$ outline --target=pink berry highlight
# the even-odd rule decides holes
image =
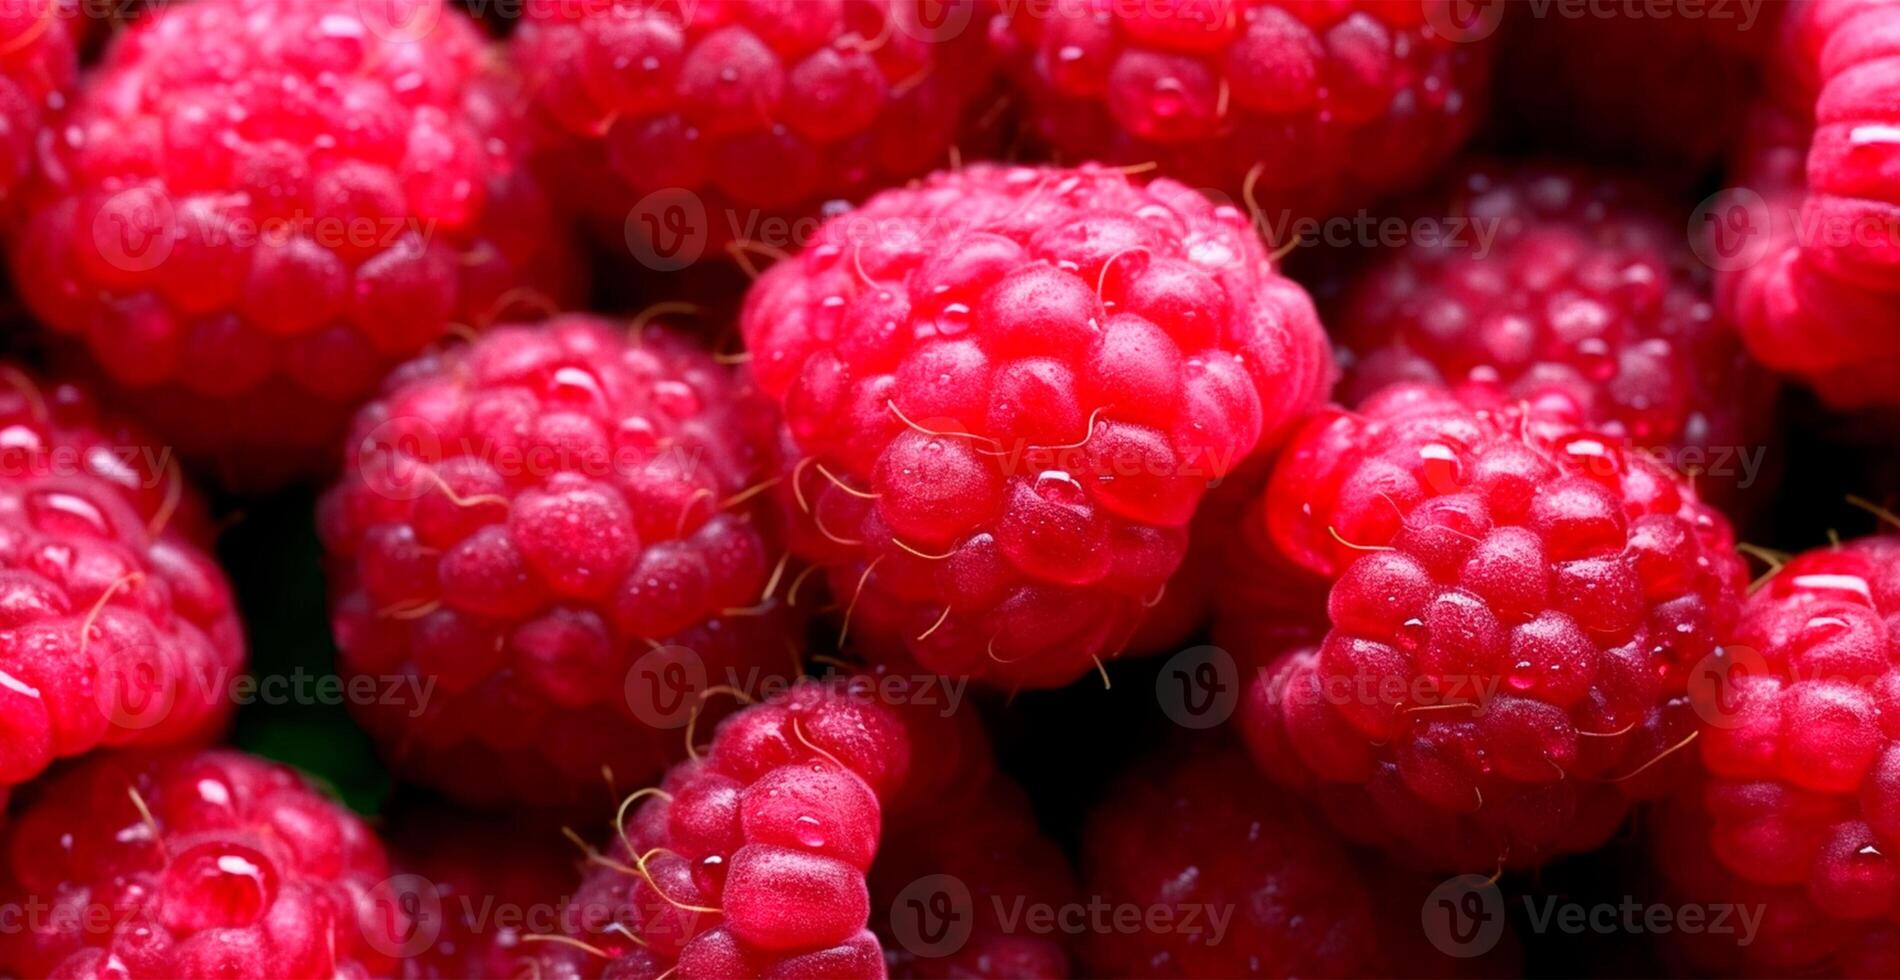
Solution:
[[[1686,688],[1691,670],[1716,650],[1736,617],[1745,572],[1727,523],[1674,474],[1610,437],[1514,409],[1473,409],[1438,389],[1399,385],[1375,395],[1353,412],[1323,411],[1286,449],[1252,519],[1264,521],[1285,557],[1333,580],[1327,608],[1331,628],[1317,647],[1298,648],[1257,673],[1243,702],[1243,730],[1268,773],[1311,793],[1345,826],[1436,869],[1489,874],[1499,866],[1524,867],[1602,844],[1635,799],[1662,788],[1695,728]]]
[[[391,367],[455,330],[479,329],[506,313],[575,298],[576,261],[518,157],[522,141],[512,80],[495,70],[480,31],[459,11],[432,0],[390,8],[328,6],[292,0],[223,0],[164,8],[138,20],[114,40],[61,124],[38,180],[24,195],[24,229],[12,249],[13,272],[33,313],[163,434],[241,489],[267,489],[324,471],[350,411]]]
[[[345,477],[322,501],[318,526],[332,558],[332,611],[345,675],[414,678],[409,697],[376,699],[358,714],[399,770],[468,802],[566,807],[610,799],[603,766],[618,780],[649,780],[686,752],[685,730],[711,686],[781,677],[794,667],[796,625],[775,590],[789,579],[761,486],[777,470],[770,403],[690,341],[659,327],[629,328],[573,314],[536,327],[500,327],[473,344],[426,356],[397,371],[354,423]]]
[[[4,885],[12,907],[49,909],[41,920],[0,937],[0,965],[21,975],[150,978],[193,976],[316,977],[386,975],[392,970],[406,923],[405,913],[379,890],[390,873],[382,846],[362,821],[316,791],[288,768],[225,749],[198,753],[120,754],[92,759],[50,781],[7,831]]]
[[[846,636],[877,656],[906,655],[933,672],[970,676],[1008,687],[1062,685],[1121,651],[1185,553],[1188,523],[1207,488],[1256,451],[1277,443],[1291,422],[1324,396],[1333,366],[1306,293],[1276,273],[1242,215],[1169,180],[1138,186],[1117,171],[980,165],[878,196],[857,211],[831,220],[806,252],[771,269],[750,293],[742,320],[754,376],[783,405],[789,453],[784,497],[795,509],[793,547],[824,567],[833,591],[848,608]]]

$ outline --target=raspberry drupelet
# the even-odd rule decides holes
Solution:
[[[623,804],[610,853],[591,855],[592,868],[575,895],[563,923],[577,944],[550,950],[550,959],[587,976],[774,977],[884,977],[886,954],[868,927],[874,910],[866,878],[887,834],[927,824],[932,810],[982,808],[995,778],[987,740],[971,715],[953,716],[879,700],[876,680],[862,677],[801,682],[783,695],[744,709],[723,722],[706,753],[675,767],[658,787],[637,793]],[[1061,953],[1036,953],[985,938],[979,945],[1007,963],[1044,964]],[[928,975],[927,966],[899,955],[899,972]]]
[[[1753,113],[1736,162],[1735,189],[1711,202],[1703,250],[1718,270],[1718,300],[1757,360],[1800,379],[1836,409],[1900,405],[1900,275],[1895,274],[1900,184],[1894,176],[1900,149],[1888,136],[1891,102],[1900,88],[1900,47],[1895,44],[1900,8],[1857,0],[1818,0],[1788,5],[1769,75],[1769,98]]]
[[[1893,657],[1900,634],[1900,538],[1884,535],[1816,549],[1787,561],[1748,598],[1729,642],[1697,691],[1701,728],[1697,747],[1710,779],[1674,798],[1657,836],[1659,864],[1680,898],[1702,902],[1732,902],[1764,908],[1760,934],[1747,944],[1706,942],[1693,949],[1706,968],[1747,975],[1890,976],[1900,964],[1900,878],[1889,852],[1900,852],[1900,749],[1893,726],[1900,681]]]
[[[1513,402],[1656,450],[1681,472],[1697,472],[1698,490],[1729,497],[1753,474],[1734,464],[1733,452],[1761,443],[1773,389],[1764,373],[1754,369],[1730,329],[1714,315],[1710,270],[1691,251],[1680,224],[1635,184],[1574,169],[1489,163],[1472,166],[1418,209],[1460,230],[1454,235],[1414,240],[1382,254],[1351,276],[1325,320],[1351,354],[1340,396],[1349,406],[1395,381],[1446,384],[1471,404],[1495,408]]]
[[[0,67],[0,218],[10,222],[17,217],[16,194],[35,168],[41,136],[65,108],[77,78],[78,32],[69,0],[28,0],[8,5],[0,14]]]
[[[540,122],[536,161],[549,172],[548,186],[569,191],[574,208],[597,224],[597,232],[648,265],[668,270],[705,258],[726,258],[729,247],[779,252],[803,240],[828,202],[856,199],[943,166],[996,101],[984,34],[986,0],[607,0],[577,4],[554,0],[531,0],[510,45]]]
[[[983,166],[936,175],[828,222],[807,251],[768,270],[749,295],[741,321],[754,375],[783,404],[788,448],[782,497],[794,507],[794,548],[822,564],[844,613],[845,634],[876,656],[906,653],[932,672],[975,677],[1005,687],[1060,686],[1120,652],[1186,551],[1186,525],[1206,489],[1322,399],[1331,382],[1331,355],[1307,295],[1275,272],[1242,215],[1167,179],[1139,187],[1116,170]]]
[[[1295,650],[1257,674],[1242,703],[1243,731],[1267,773],[1312,793],[1344,827],[1437,869],[1485,874],[1595,847],[1614,830],[1633,797],[1657,790],[1695,726],[1686,691],[1690,670],[1715,650],[1735,618],[1746,574],[1727,523],[1674,474],[1615,439],[1513,407],[1472,409],[1441,389],[1399,384],[1370,398],[1356,410],[1321,412],[1286,448],[1251,520],[1264,520],[1281,551],[1297,565],[1334,579],[1327,605],[1331,628],[1317,648]]]
[[[33,311],[164,435],[241,490],[262,489],[333,466],[336,440],[351,411],[389,368],[451,332],[577,295],[575,261],[539,192],[523,171],[515,89],[478,29],[459,11],[428,0],[392,9],[291,0],[221,0],[164,6],[116,37],[58,129],[38,178],[24,194],[25,226],[11,256],[16,280]]]
[[[408,923],[405,911],[381,890],[390,872],[382,846],[363,822],[283,766],[233,751],[130,753],[99,756],[55,777],[24,807],[6,833],[4,889],[9,908],[44,910],[21,927],[0,932],[0,969],[18,976],[161,978],[211,976],[309,978],[389,975]]]
[[[1451,2],[1393,3],[1376,0],[1312,3],[1277,0],[1222,0],[1208,4],[1158,6],[1104,3],[1014,5],[992,23],[992,40],[1026,100],[1026,127],[1062,160],[1157,165],[1160,174],[1258,206],[1275,229],[1291,218],[1312,218],[1372,203],[1378,196],[1423,184],[1460,147],[1482,116],[1492,43],[1446,38],[1431,26],[1451,21]]]
[[[466,801],[562,807],[610,798],[602,767],[622,785],[652,778],[685,752],[683,730],[702,690],[721,684],[748,685],[795,670],[795,623],[775,594],[784,565],[762,486],[775,472],[775,416],[768,401],[690,341],[663,329],[570,314],[533,327],[507,327],[400,367],[354,421],[345,476],[319,506],[319,530],[332,557],[332,615],[344,674],[417,679],[418,699],[377,698],[358,714],[400,771]]]
[[[55,761],[105,746],[152,746],[207,742],[217,738],[231,715],[230,683],[244,664],[245,642],[229,585],[209,550],[211,534],[200,505],[165,448],[122,420],[103,414],[86,392],[71,384],[38,383],[16,367],[0,364],[0,793],[37,776]]]

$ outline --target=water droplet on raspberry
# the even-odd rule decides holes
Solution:
[[[268,907],[276,892],[276,876],[270,860],[257,850],[228,842],[198,844],[173,857],[160,883],[163,920],[174,930],[185,931],[250,925]]]
[[[971,324],[971,309],[966,303],[954,302],[945,305],[939,313],[934,324],[938,334],[947,337],[954,337],[967,331]]]
[[[812,815],[800,815],[795,822],[795,837],[803,845],[813,848],[821,848],[827,843],[827,838],[822,821]]]

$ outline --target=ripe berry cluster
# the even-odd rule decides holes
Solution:
[[[106,17],[85,0],[15,0],[0,25],[0,471],[0,976],[114,978],[919,978],[1519,975],[1895,976],[1900,961],[1900,272],[1900,7],[1885,0],[1549,5],[1417,0],[377,0],[181,0]]]

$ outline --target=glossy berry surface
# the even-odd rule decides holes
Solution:
[[[1472,409],[1438,389],[1401,385],[1379,393],[1354,412],[1323,411],[1287,446],[1255,514],[1289,560],[1334,580],[1327,603],[1331,628],[1317,648],[1295,651],[1255,677],[1243,705],[1243,729],[1269,774],[1312,792],[1346,828],[1438,869],[1489,874],[1499,866],[1526,866],[1599,845],[1619,823],[1631,797],[1661,786],[1695,720],[1685,692],[1691,670],[1713,653],[1734,621],[1745,575],[1728,523],[1673,474],[1614,439],[1513,409]]]
[[[883,703],[866,677],[840,681],[809,681],[725,720],[702,757],[679,764],[620,817],[611,852],[590,871],[571,902],[566,924],[573,934],[607,955],[582,957],[579,972],[602,976],[649,976],[675,969],[680,976],[882,977],[887,974],[883,950],[869,926],[873,909],[866,879],[889,821],[901,814],[973,796],[991,777],[991,763],[982,733],[956,721]],[[570,950],[552,950],[556,962],[575,962]]]
[[[383,848],[365,824],[285,767],[229,750],[196,753],[126,754],[95,758],[53,779],[16,818],[6,834],[5,887],[12,908],[44,910],[38,920],[0,935],[0,965],[15,975],[146,978],[197,976],[313,978],[388,975],[408,920],[379,890],[389,873]]]
[[[60,126],[40,176],[25,198],[25,227],[11,254],[15,278],[36,315],[89,362],[165,436],[242,488],[262,488],[324,467],[350,411],[391,367],[456,329],[480,328],[525,299],[530,309],[570,297],[574,264],[543,202],[515,159],[521,146],[512,83],[496,69],[481,34],[460,12],[437,3],[336,8],[296,0],[225,0],[166,7],[117,36]]]
[[[48,125],[53,122],[71,97],[78,70],[78,33],[71,8],[65,0],[29,0],[7,6],[0,20],[0,78],[0,212],[12,214],[16,194],[36,166],[39,143]]]
[[[1900,277],[1894,272],[1900,251],[1894,216],[1900,188],[1893,175],[1900,150],[1887,135],[1892,91],[1900,84],[1900,59],[1893,40],[1900,10],[1858,0],[1823,0],[1789,6],[1770,67],[1770,98],[1754,113],[1735,162],[1737,191],[1713,202],[1704,249],[1720,272],[1718,292],[1723,312],[1735,322],[1751,353],[1765,365],[1799,378],[1836,409],[1900,405]]]
[[[1643,187],[1578,170],[1486,164],[1465,172],[1420,210],[1462,230],[1455,235],[1418,240],[1377,256],[1350,280],[1327,321],[1353,355],[1340,395],[1350,405],[1395,381],[1447,385],[1472,404],[1495,408],[1522,402],[1539,412],[1656,449],[1678,470],[1735,469],[1732,450],[1760,443],[1762,408],[1773,404],[1733,335],[1714,313],[1708,268],[1691,250],[1678,220],[1646,197]],[[1745,476],[1700,477],[1725,489]]]
[[[774,254],[803,243],[825,205],[903,183],[949,161],[969,126],[995,102],[980,16],[988,1],[870,0],[602,0],[587,3],[531,0],[511,42],[513,58],[527,84],[539,123],[538,163],[550,172],[549,186],[573,191],[572,205],[599,224],[602,234],[643,262],[671,270],[700,258],[723,259],[734,243]]]
[[[1274,271],[1242,215],[1170,180],[1137,186],[1115,170],[980,166],[879,195],[859,210],[830,221],[805,253],[772,268],[749,294],[742,321],[754,376],[783,406],[788,444],[784,495],[796,509],[794,547],[825,566],[833,592],[848,606],[847,632],[875,656],[906,653],[933,672],[974,676],[1009,687],[1063,685],[1121,650],[1185,552],[1187,524],[1207,487],[1256,450],[1277,442],[1291,421],[1322,398],[1331,381],[1332,363],[1308,296]]]
[[[1274,0],[1220,0],[1194,5],[1083,3],[1009,5],[993,24],[992,36],[1024,97],[1027,129],[1064,160],[1156,165],[1159,173],[1239,202],[1247,195],[1275,230],[1292,217],[1314,217],[1368,204],[1380,195],[1421,184],[1459,148],[1481,117],[1492,45],[1446,38],[1431,25],[1450,23],[1452,3],[1390,3],[1373,0],[1315,3]]]
[[[410,679],[412,696],[372,699],[358,714],[400,771],[471,802],[561,806],[609,801],[603,765],[623,784],[655,777],[686,750],[684,729],[703,689],[714,684],[752,684],[794,668],[793,627],[773,588],[782,551],[753,490],[775,471],[771,406],[705,351],[659,327],[635,328],[575,314],[535,327],[500,327],[475,343],[418,359],[398,371],[354,422],[345,476],[320,505],[319,528],[332,559],[332,614],[345,675]]]
[[[1891,973],[1900,956],[1893,925],[1900,880],[1890,855],[1900,850],[1900,749],[1894,727],[1900,683],[1893,659],[1900,633],[1900,537],[1874,537],[1808,551],[1783,565],[1748,599],[1732,639],[1697,689],[1701,727],[1697,748],[1710,779],[1677,798],[1656,839],[1659,865],[1688,901],[1744,902],[1764,908],[1762,932],[1749,944],[1708,942],[1697,949],[1712,969],[1753,974],[1878,976]]]
[[[150,746],[211,741],[220,736],[232,713],[231,683],[244,666],[245,642],[229,585],[209,549],[211,538],[201,508],[165,447],[123,421],[101,413],[92,399],[76,385],[38,383],[17,368],[0,364],[0,791],[36,777],[55,761],[107,746]]]

